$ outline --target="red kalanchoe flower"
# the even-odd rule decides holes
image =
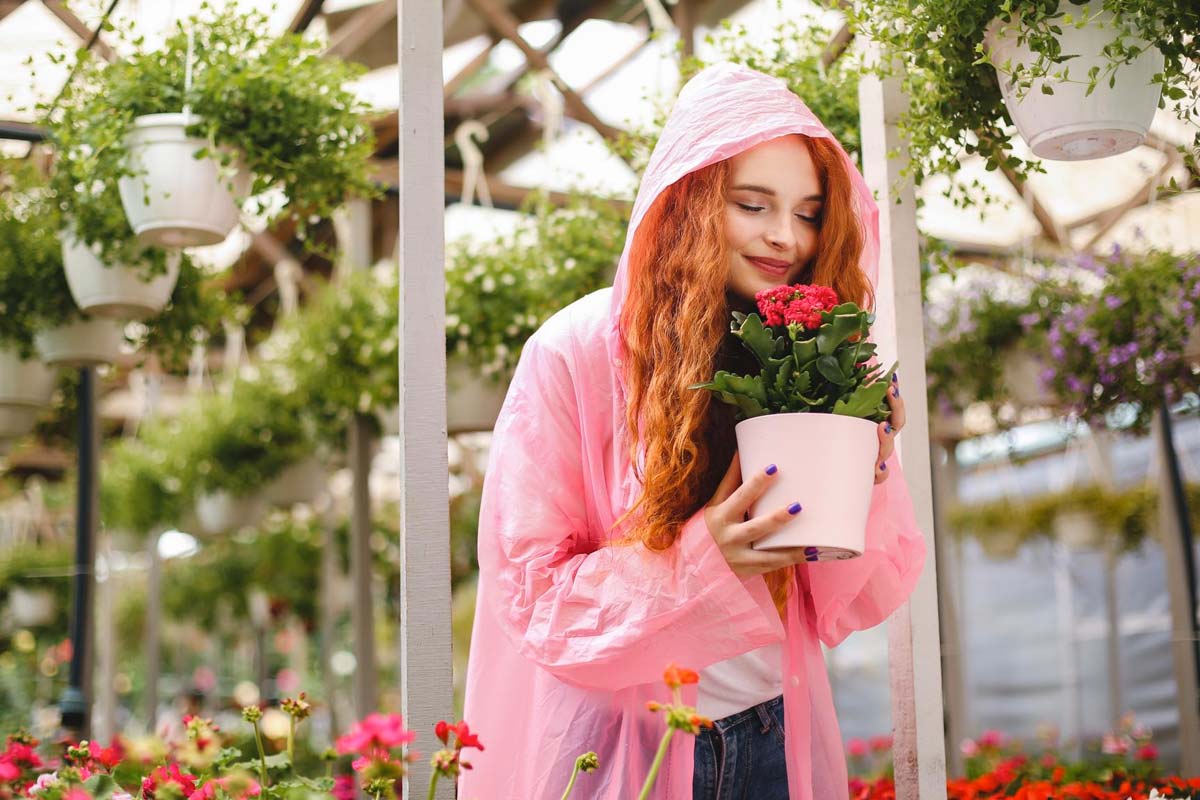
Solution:
[[[354,753],[368,755],[379,749],[388,749],[405,745],[415,740],[415,733],[404,729],[400,714],[388,714],[372,713],[353,727],[349,732],[338,739],[336,743],[336,750],[341,754]]]
[[[672,664],[667,667],[664,673],[664,681],[669,688],[675,689],[687,684],[695,684],[699,682],[699,677],[698,672]]]
[[[176,763],[164,766],[158,767],[143,779],[142,785],[143,797],[151,800],[155,797],[155,793],[162,784],[173,783],[177,785],[184,797],[189,797],[196,789],[194,776],[182,772]]]
[[[787,286],[781,286],[761,291],[756,294],[756,302],[759,310],[768,326],[775,327],[792,324],[801,325],[810,330],[820,327],[822,312],[831,310],[839,304],[836,293],[830,287],[799,284]]]

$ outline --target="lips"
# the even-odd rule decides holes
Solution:
[[[775,259],[744,256],[746,260],[763,272],[774,277],[780,277],[786,275],[791,266],[790,262]]]

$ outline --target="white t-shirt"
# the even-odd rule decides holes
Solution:
[[[700,680],[698,686],[698,713],[713,720],[721,719],[782,695],[783,654],[782,643],[768,645],[714,664],[700,671]]]

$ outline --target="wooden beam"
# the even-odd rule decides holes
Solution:
[[[556,87],[563,95],[567,110],[573,117],[592,126],[604,139],[615,140],[620,136],[620,130],[601,121],[574,90],[552,69],[545,54],[532,46],[521,36],[518,27],[518,20],[510,13],[492,0],[467,0],[473,9],[480,14],[492,29],[500,36],[510,41],[523,52],[529,64],[536,69],[547,71]]]
[[[491,198],[497,207],[510,208],[514,209],[520,207],[536,189],[513,186],[490,176],[486,178]],[[464,180],[463,171],[447,169],[445,175],[445,192],[447,197],[461,197]],[[567,205],[571,196],[564,192],[551,191],[543,193],[554,206],[562,207]],[[629,202],[607,198],[594,198],[608,204],[624,214],[629,214],[632,209]]]
[[[289,32],[298,33],[305,31],[318,14],[321,12],[324,0],[302,0],[294,15],[287,29]]]
[[[23,4],[24,0],[0,0],[0,21],[1,21],[20,6]]]
[[[477,73],[489,60],[497,40],[495,36],[491,36],[487,46],[444,84],[443,91],[443,97],[447,101],[456,94],[463,84]]]
[[[1045,238],[1057,245],[1061,246],[1065,243],[1059,227],[1048,210],[1041,201],[1031,187],[1028,187],[1028,199],[1026,195],[1026,183],[1014,170],[1001,164],[1000,171],[1021,197],[1041,227]]]
[[[846,51],[854,38],[848,24],[844,23],[830,40],[821,56],[821,62],[826,69],[832,66]]]
[[[326,56],[332,55],[347,59],[373,35],[396,18],[397,8],[397,0],[380,0],[373,4],[362,8],[332,37],[325,51]]]
[[[82,42],[86,43],[97,33],[91,29],[60,0],[42,0],[43,5],[72,31]],[[116,54],[104,40],[97,37],[92,47],[98,54],[108,62],[116,61]]]
[[[1131,196],[1121,203],[1105,211],[1097,220],[1099,227],[1092,234],[1082,249],[1086,251],[1093,251],[1100,239],[1119,223],[1122,218],[1133,208],[1148,204],[1150,195],[1153,191],[1157,197],[1157,189],[1163,178],[1176,162],[1177,157],[1172,159],[1173,152],[1167,155],[1164,163],[1148,177],[1141,187]]]

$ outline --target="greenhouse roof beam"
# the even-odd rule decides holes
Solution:
[[[621,134],[620,130],[601,121],[582,99],[552,68],[546,55],[529,44],[520,33],[518,28],[519,20],[492,0],[467,0],[470,6],[479,14],[497,34],[513,43],[523,52],[527,60],[527,64],[534,68],[547,71],[558,90],[562,93],[568,112],[573,117],[590,125],[605,139],[614,140]]]
[[[461,69],[444,84],[443,97],[447,102],[460,89],[463,84],[477,73],[490,59],[492,52],[498,40],[495,35],[490,35],[488,45],[481,50],[470,62]]]
[[[517,210],[536,189],[511,185],[491,176],[485,176],[492,201],[496,207]],[[462,170],[447,169],[445,173],[445,193],[448,200],[461,197],[464,181],[464,174]],[[548,191],[543,194],[549,202],[558,207],[564,207],[570,202],[571,196],[567,193],[555,191]],[[631,211],[631,204],[627,202],[608,198],[592,197],[594,199],[608,204],[626,215]],[[392,169],[398,176],[398,165]]]
[[[306,30],[316,17],[321,12],[324,0],[302,0],[287,30],[293,33],[300,33]]]
[[[1156,199],[1161,184],[1169,171],[1178,164],[1180,159],[1173,149],[1165,151],[1166,158],[1163,164],[1149,176],[1146,180],[1129,198],[1105,211],[1097,220],[1099,227],[1091,235],[1082,250],[1094,251],[1100,240],[1120,222],[1131,209],[1148,204],[1152,195]]]
[[[395,19],[397,11],[397,0],[382,0],[356,12],[354,16],[331,37],[324,55],[348,58],[382,28]]]
[[[1056,245],[1063,246],[1065,238],[1059,226],[1048,209],[1029,185],[1017,175],[1015,171],[1005,165],[1001,165],[1000,170],[1005,177],[1023,200],[1039,224],[1045,237]]]
[[[117,59],[116,54],[106,42],[99,38],[100,27],[94,31],[66,6],[63,0],[42,0],[42,4],[77,36],[89,49],[93,49],[108,62],[112,62]]]

